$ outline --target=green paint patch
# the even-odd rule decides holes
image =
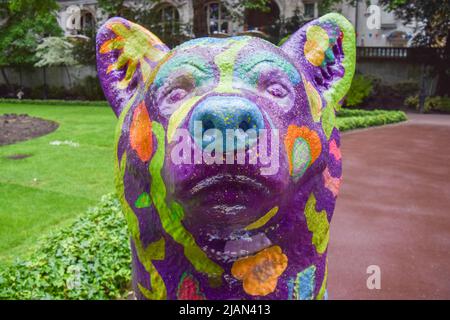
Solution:
[[[221,267],[207,257],[206,253],[197,245],[194,238],[184,227],[181,222],[181,218],[183,217],[182,208],[179,204],[172,203],[172,208],[175,208],[177,212],[173,213],[166,203],[166,196],[167,192],[165,184],[162,177],[161,172],[164,163],[165,147],[165,134],[163,126],[157,122],[153,122],[153,131],[157,139],[157,149],[150,163],[149,170],[152,180],[150,195],[159,215],[163,228],[175,241],[183,246],[185,256],[192,264],[197,271],[207,274],[213,282],[219,282],[224,271]]]
[[[219,84],[215,90],[215,92],[220,93],[227,93],[240,92],[232,87],[233,82],[234,68],[237,56],[239,52],[242,48],[248,44],[249,38],[243,38],[239,40],[230,40],[230,47],[223,52],[216,56],[215,62],[220,72],[220,79]]]
[[[150,207],[151,203],[150,195],[148,193],[144,192],[139,196],[135,202],[135,207],[139,209],[146,208]]]
[[[306,170],[309,166],[311,162],[311,154],[310,147],[307,141],[302,138],[297,138],[294,144],[292,154],[293,170],[292,175],[296,178],[300,178],[304,174]]]
[[[327,139],[330,139],[333,130],[336,126],[335,106],[334,108],[334,106],[328,103],[324,110],[323,109],[322,120],[322,126]]]
[[[169,142],[172,142],[173,137],[175,134],[175,132],[178,127],[183,121],[189,112],[192,108],[199,100],[203,98],[203,96],[194,96],[181,105],[170,117],[167,132],[167,138]]]
[[[165,256],[165,242],[164,238],[148,245],[145,249],[141,243],[140,236],[139,221],[125,198],[125,187],[123,181],[126,165],[126,154],[124,154],[120,162],[117,159],[115,166],[116,188],[127,223],[137,254],[139,260],[149,274],[152,287],[151,291],[143,287],[139,287],[146,298],[157,300],[166,298],[167,294],[165,283],[154,266],[152,260],[163,260]]]
[[[325,210],[317,212],[315,208],[316,206],[316,198],[312,192],[306,204],[304,212],[306,219],[308,229],[312,234],[312,242],[316,249],[319,254],[323,254],[326,250],[328,245],[329,237],[329,224]]]

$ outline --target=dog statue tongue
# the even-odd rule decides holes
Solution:
[[[121,18],[112,18],[103,25],[97,36],[97,56],[98,72],[104,92],[118,120],[115,155],[115,178],[117,190],[129,229],[133,265],[133,287],[137,299],[326,299],[329,228],[342,175],[339,131],[336,126],[336,114],[353,78],[355,66],[355,35],[352,25],[342,16],[332,13],[306,24],[296,32],[280,47],[254,37],[200,38],[189,41],[171,50],[149,31],[138,25]]]

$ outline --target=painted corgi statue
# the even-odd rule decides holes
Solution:
[[[138,299],[325,299],[326,295],[329,228],[342,175],[339,131],[336,127],[336,112],[351,84],[355,67],[355,33],[352,25],[341,15],[331,13],[307,24],[295,32],[280,48],[262,39],[252,37],[200,38],[189,41],[171,50],[152,33],[140,26],[121,18],[112,18],[103,25],[97,36],[97,59],[99,75],[104,92],[118,120],[115,155],[116,159],[115,176],[117,189],[130,233],[133,267],[133,288]]]

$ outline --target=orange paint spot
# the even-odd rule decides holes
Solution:
[[[293,166],[292,158],[293,156],[293,149],[297,138],[303,138],[309,145],[310,150],[311,154],[311,161],[309,165],[310,166],[315,162],[321,153],[322,149],[320,138],[316,132],[304,126],[300,127],[294,125],[290,125],[287,132],[284,143],[285,143],[285,148],[288,156],[289,164],[289,171],[292,176]]]
[[[140,159],[144,162],[149,161],[151,157],[153,149],[152,128],[152,124],[146,107],[144,102],[143,102],[134,110],[133,117],[130,129],[130,143],[133,150],[135,150]]]
[[[257,296],[265,296],[275,291],[277,285],[278,279],[286,269],[288,264],[288,260],[287,256],[283,254],[281,248],[278,246],[274,246],[263,250],[254,256],[241,259],[235,262],[234,263],[231,270],[232,275],[237,279],[243,281],[243,287],[245,292],[250,295]]]

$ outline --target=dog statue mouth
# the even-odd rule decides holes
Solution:
[[[248,223],[267,211],[265,207],[269,205],[267,200],[276,198],[276,189],[270,186],[268,182],[263,180],[245,175],[234,175],[226,173],[210,176],[202,179],[195,183],[184,192],[181,202],[186,206],[186,211],[194,213],[197,217],[204,216],[208,216],[207,220],[217,225],[221,225],[225,228],[230,224],[243,224]]]
[[[213,240],[207,245],[202,248],[211,257],[215,258],[215,260],[227,263],[233,262],[242,258],[253,255],[262,250],[271,246],[273,242],[263,232],[259,232],[252,235],[248,234],[237,237],[235,239],[231,238],[218,244]]]
[[[189,197],[195,198],[200,197],[204,198],[205,194],[214,194],[217,192],[224,194],[231,192],[238,198],[244,194],[254,194],[254,196],[269,196],[271,192],[268,186],[254,178],[243,175],[219,174],[204,179],[195,184],[188,192]]]
[[[218,174],[201,179],[186,190],[182,203],[185,208],[185,215],[183,221],[184,226],[191,232],[207,254],[221,261],[232,261],[241,257],[247,256],[264,249],[272,243],[265,235],[265,231],[276,226],[276,219],[272,219],[278,211],[277,200],[279,200],[279,190],[274,189],[269,180],[265,180],[255,177],[227,174]]]

